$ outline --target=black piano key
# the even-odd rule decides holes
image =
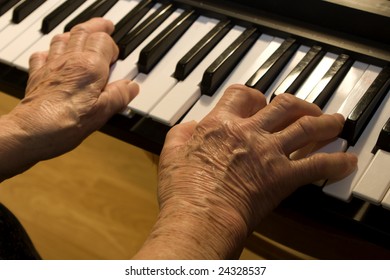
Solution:
[[[13,13],[12,22],[15,23],[19,23],[34,11],[41,5],[45,2],[47,1],[45,0],[29,0],[31,1],[26,1],[22,3],[14,9]]]
[[[70,0],[72,1],[67,1],[60,5],[43,19],[42,24],[41,31],[43,34],[47,34],[51,31],[73,12],[82,4],[87,1],[85,0]]]
[[[343,130],[340,136],[348,141],[349,145],[354,145],[367,124],[382,100],[386,95],[390,88],[390,67],[385,67],[379,74],[372,84],[367,90],[348,116],[346,120],[344,125]]]
[[[138,68],[141,73],[148,74],[153,68],[160,60],[171,48],[187,30],[191,26],[198,16],[194,10],[190,10],[184,12],[165,29],[155,38],[141,51],[138,63]]]
[[[325,87],[321,91],[318,95],[313,102],[322,109],[326,104],[336,89],[342,81],[350,68],[353,62],[348,55],[342,54],[337,59],[330,68],[324,76],[319,83],[319,86],[323,82],[327,83]],[[317,90],[314,88],[314,92]],[[310,92],[309,98],[311,94]]]
[[[112,35],[113,40],[117,43],[132,29],[133,29],[136,24],[142,19],[154,4],[155,0],[143,0],[115,25],[115,30]]]
[[[295,93],[311,73],[321,60],[325,53],[320,46],[313,46],[292,71],[288,75],[274,92],[272,95],[273,99],[276,95],[287,92],[285,93],[295,94]]]
[[[215,46],[227,33],[231,29],[232,25],[230,20],[224,20],[220,22],[193,47],[178,63],[175,70],[174,77],[178,80],[184,80],[189,74]]]
[[[118,43],[120,51],[119,58],[124,59],[136,48],[164,21],[171,15],[174,10],[173,4],[167,4],[162,6],[142,23],[136,27],[123,37]]]
[[[15,5],[22,0],[0,0],[0,16],[7,12],[9,10]]]
[[[157,147],[162,147],[165,140],[165,136],[171,127],[156,121],[151,118],[147,117],[142,117],[131,129],[130,131],[142,139],[143,145],[148,142],[149,145],[153,143],[158,144]]]
[[[6,92],[10,93],[15,97],[21,99],[25,98],[25,90],[27,83],[28,77],[28,73],[23,71],[19,71],[17,68],[7,65],[0,63],[0,88],[2,92]]]
[[[204,74],[200,85],[202,94],[211,96],[226,78],[241,59],[255,42],[259,35],[259,34],[256,28],[249,28],[242,33],[217,59],[207,68]]]
[[[287,38],[280,46],[267,60],[253,75],[246,83],[246,86],[250,87],[255,88],[264,93],[270,85],[280,72],[296,51],[298,47],[298,45],[293,38]]]
[[[78,24],[86,21],[92,18],[97,17],[101,17],[116,4],[119,0],[98,0],[88,7],[81,13],[72,20],[65,26],[64,31],[67,32],[71,30],[71,28]]]
[[[149,123],[147,121],[145,126],[144,118],[141,116],[136,114],[130,117],[119,114],[116,114],[99,130],[107,134],[115,137],[138,147],[149,151],[156,154],[160,154],[162,146],[165,136],[167,132],[170,127],[162,127],[162,124],[148,127]]]
[[[380,133],[376,143],[372,151],[373,154],[375,154],[379,148],[380,149],[389,152],[390,152],[390,118],[389,118],[383,127]]]

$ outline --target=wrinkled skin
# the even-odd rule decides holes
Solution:
[[[227,91],[214,110],[198,124],[194,122],[178,125],[169,132],[160,160],[159,181],[159,195],[161,211],[159,221],[147,243],[150,247],[162,252],[160,258],[232,258],[237,256],[242,248],[242,244],[247,236],[261,220],[285,198],[300,186],[321,179],[332,178],[336,179],[341,178],[352,172],[356,165],[356,156],[344,153],[307,155],[317,147],[334,139],[341,132],[344,120],[341,115],[324,115],[318,107],[287,94],[278,96],[267,106],[264,96],[258,91],[239,85],[233,85]],[[194,242],[181,243],[176,237],[171,244],[165,240],[168,235],[177,236],[186,236]],[[168,245],[172,248],[168,252],[164,250]],[[143,259],[142,250],[138,257]],[[164,244],[158,243],[162,237]],[[181,250],[174,250],[179,245]]]
[[[118,48],[109,35],[114,29],[113,24],[109,21],[97,18],[75,27],[68,33],[55,36],[51,43],[49,51],[32,54],[30,61],[30,73],[25,96],[15,109],[1,119],[3,131],[13,133],[12,137],[0,145],[3,151],[3,159],[6,148],[10,153],[17,147],[23,158],[18,158],[13,155],[6,165],[0,165],[0,177],[4,179],[25,170],[39,161],[57,156],[72,149],[82,142],[89,134],[98,129],[114,114],[123,110],[131,100],[138,92],[138,86],[130,81],[122,80],[107,84],[110,64],[116,60],[118,55]]]
[[[193,122],[177,125],[168,134],[160,159],[158,195],[161,209],[158,219],[148,239],[135,258],[215,259],[234,258],[239,253],[246,238],[263,217],[269,213],[278,203],[301,185],[326,178],[339,179],[350,173],[356,167],[356,157],[345,153],[325,154],[310,154],[316,147],[333,139],[340,133],[344,119],[339,115],[323,115],[318,107],[300,100],[289,94],[280,95],[267,106],[264,96],[258,91],[234,84],[227,91],[213,111],[199,123]],[[118,50],[109,35],[114,29],[112,22],[101,19],[94,19],[72,29],[70,33],[56,36],[52,41],[49,51],[32,55],[30,62],[31,70],[25,98],[8,114],[0,118],[0,182],[27,169],[39,161],[54,157],[73,149],[92,132],[99,128],[114,114],[122,110],[138,92],[138,86],[130,81],[123,80],[107,84],[110,64],[117,60]]]

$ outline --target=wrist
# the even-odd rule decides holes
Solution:
[[[25,131],[20,127],[11,114],[0,116],[0,125],[1,129],[0,136],[0,182],[16,175],[26,170],[38,162],[39,160],[36,155],[36,149],[33,144],[35,140]]]
[[[161,210],[157,221],[148,239],[140,251],[134,258],[173,259],[229,259],[238,258],[240,254],[245,240],[248,234],[248,230],[245,224],[234,212],[230,213],[221,207],[213,205],[209,207],[187,205],[184,203],[176,203],[169,205],[165,205]]]

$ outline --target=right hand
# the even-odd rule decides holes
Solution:
[[[225,244],[214,252],[222,252],[218,258],[225,257],[246,238],[265,215],[269,213],[284,199],[301,186],[322,179],[334,178],[341,179],[356,169],[357,157],[347,153],[311,154],[312,150],[306,147],[316,147],[320,144],[336,138],[343,128],[344,119],[340,114],[330,115],[323,114],[317,106],[299,99],[289,94],[278,95],[268,106],[263,94],[256,90],[240,85],[230,86],[215,108],[199,123],[194,122],[177,125],[169,131],[160,159],[159,184],[159,195],[161,211],[156,232],[160,232],[170,224],[175,223],[170,229],[196,235],[201,232],[209,239],[210,247],[218,247],[219,242]],[[297,151],[304,151],[298,158],[290,156]],[[196,241],[206,243],[201,236]],[[207,234],[207,229],[214,234]]]

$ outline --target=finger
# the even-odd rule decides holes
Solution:
[[[81,52],[84,48],[85,43],[89,35],[95,32],[104,32],[108,34],[112,33],[114,29],[114,26],[112,22],[101,18],[94,18],[86,22],[78,25],[77,25],[71,29],[70,34],[69,43],[68,41],[67,51],[71,52],[76,51],[76,52],[80,51]]]
[[[115,82],[108,84],[104,90],[99,97],[98,101],[98,105],[102,107],[101,114],[105,118],[110,117],[116,113],[123,111],[131,100],[137,95],[139,91],[139,87],[137,83],[131,81],[125,80],[120,80]]]
[[[101,57],[109,64],[113,63],[117,58],[119,53],[119,49],[112,39],[107,33],[101,32],[96,32],[90,35],[89,35],[85,43],[84,50],[86,52],[91,52],[97,54]]]
[[[338,136],[341,131],[343,127],[344,120],[343,116],[339,114],[333,115],[322,115],[318,117],[309,116],[305,116],[301,118],[277,134],[279,141],[284,152],[288,155],[297,150],[311,143],[323,142],[334,138]]]
[[[322,113],[319,107],[313,104],[300,99],[290,94],[281,94],[274,98],[269,105],[259,112],[257,114],[254,118],[258,120],[260,127],[267,131],[272,132],[280,131],[289,125],[303,116],[308,115],[314,116],[318,116],[322,114]]]
[[[299,160],[290,162],[293,164],[292,175],[290,178],[293,180],[295,185],[299,186],[322,180],[330,179],[331,180],[339,180],[347,176],[353,172],[356,168],[357,164],[357,158],[355,155],[348,153],[334,153],[330,154],[323,153],[319,154],[315,154],[309,157]]]
[[[228,87],[223,95],[211,113],[226,114],[242,118],[246,118],[251,116],[261,109],[266,105],[266,100],[263,94],[259,91],[255,89],[250,88],[243,85],[236,84]]]
[[[333,138],[331,138],[324,141],[313,142],[309,144],[304,147],[297,150],[293,152],[289,155],[289,158],[293,160],[297,160],[306,157],[311,154],[316,152],[327,145],[331,144],[331,143],[337,139],[337,137]]]
[[[48,54],[48,60],[56,59],[64,53],[66,49],[70,34],[68,33],[63,33],[65,34],[60,34],[53,37],[50,44],[50,48]]]
[[[319,142],[315,143],[311,143],[295,151],[288,155],[290,159],[295,160],[297,160],[303,158],[317,150],[322,147],[327,143],[331,142],[331,140],[327,141]]]
[[[194,132],[196,125],[197,127],[197,123],[196,121],[192,121],[190,122],[182,123],[177,125],[170,129],[171,130],[167,133],[164,145],[164,149],[168,149],[175,148],[175,147],[183,145],[185,143],[190,139]]]
[[[37,52],[31,55],[29,59],[29,73],[30,77],[32,75],[39,69],[44,65],[45,65],[47,61],[48,53],[49,52],[45,51],[43,52]]]

